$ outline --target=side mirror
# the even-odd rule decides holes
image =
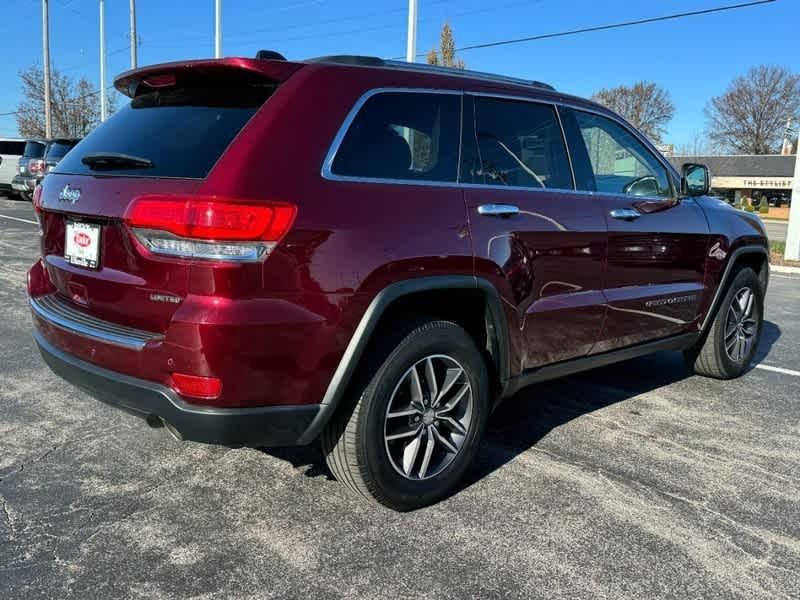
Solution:
[[[682,166],[681,177],[681,191],[684,195],[693,196],[701,196],[709,193],[711,186],[711,175],[707,166],[701,164],[691,163],[687,163]]]

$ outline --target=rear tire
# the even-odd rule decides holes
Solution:
[[[687,364],[696,374],[719,379],[731,379],[739,376],[749,367],[758,345],[762,329],[764,308],[762,287],[757,275],[751,268],[742,268],[734,277],[721,301],[707,333],[698,345],[684,352]]]
[[[351,392],[349,405],[341,407],[320,438],[328,466],[338,480],[362,497],[400,511],[426,506],[442,498],[453,490],[474,458],[484,433],[490,406],[488,374],[484,360],[472,337],[457,324],[448,321],[431,320],[411,324],[397,335],[379,341],[370,351],[359,378]]]

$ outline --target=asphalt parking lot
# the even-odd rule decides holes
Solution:
[[[359,502],[329,477],[317,449],[234,450],[175,441],[164,432],[97,402],[61,382],[47,370],[34,348],[24,290],[25,273],[37,251],[38,240],[29,203],[0,200],[0,412],[0,598],[604,598],[800,598],[800,276],[776,274],[771,278],[765,327],[756,366],[740,380],[725,382],[690,376],[679,355],[664,353],[527,389],[502,405],[494,415],[479,459],[459,493],[433,507],[401,515]]]

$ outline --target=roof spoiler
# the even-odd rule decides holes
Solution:
[[[240,76],[245,80],[269,80],[275,82],[283,82],[299,69],[303,67],[302,63],[291,62],[283,58],[272,57],[259,59],[247,58],[208,59],[157,64],[122,73],[114,80],[114,87],[121,93],[132,98],[144,91],[174,86],[182,80],[191,79],[197,81],[209,82],[215,78],[225,78],[231,76]]]

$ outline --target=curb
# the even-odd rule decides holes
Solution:
[[[774,265],[770,265],[770,271],[779,273],[792,274],[800,274],[800,267]]]

